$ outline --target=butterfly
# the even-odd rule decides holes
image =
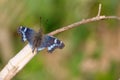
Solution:
[[[32,51],[33,53],[36,48],[37,52],[42,50],[46,48],[47,48],[48,52],[51,53],[57,48],[62,49],[65,45],[63,42],[55,37],[47,35],[43,35],[41,30],[38,31],[40,32],[36,32],[32,29],[27,27],[21,26],[18,28],[18,33],[21,35],[22,39],[23,42],[28,41],[28,42],[32,49]]]

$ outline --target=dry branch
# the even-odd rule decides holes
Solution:
[[[13,58],[9,60],[8,64],[1,70],[0,75],[0,80],[9,80],[13,78],[27,63],[37,54],[35,53],[33,54],[31,49],[29,45],[27,45],[18,53],[17,54],[17,55],[13,57]],[[64,31],[68,30],[72,28],[74,28],[82,24],[85,24],[91,22],[98,21],[104,19],[115,19],[120,20],[120,17],[114,16],[100,16],[101,10],[101,5],[100,3],[97,16],[93,17],[94,18],[85,19],[83,20],[72,24],[61,28],[54,31],[48,34],[49,35],[54,35]]]
[[[72,28],[78,27],[79,25],[84,24],[91,22],[97,21],[105,19],[115,19],[120,20],[120,17],[114,16],[98,16],[91,18],[82,20],[82,21],[77,22],[67,26],[61,28],[54,31],[48,34],[50,35],[54,35],[64,31],[68,30]]]

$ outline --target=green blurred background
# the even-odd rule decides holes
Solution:
[[[100,20],[102,21],[98,21],[85,24],[80,26],[76,28],[71,29],[56,35],[54,35],[65,43],[65,48],[61,50],[60,49],[56,49],[52,54],[48,54],[46,50],[42,51],[31,60],[13,79],[14,80],[116,80],[120,79],[120,28],[119,26],[120,24],[118,20]],[[38,29],[42,28],[45,34],[46,34],[59,28],[73,23],[81,20],[87,18],[93,17],[97,15],[98,7],[99,3],[103,4],[102,5],[102,10],[101,14],[104,15],[113,15],[120,16],[120,0],[0,0],[0,70],[6,65],[10,58],[11,58],[17,54],[27,43],[22,43],[20,37],[17,33],[17,28],[21,25],[23,25],[34,29],[38,32]],[[39,20],[41,16],[42,20]]]

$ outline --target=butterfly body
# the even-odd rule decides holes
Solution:
[[[21,34],[22,38],[22,41],[26,41],[26,39],[32,48],[33,53],[36,48],[38,52],[39,51],[42,50],[46,48],[48,49],[48,52],[52,53],[56,48],[60,48],[61,49],[65,46],[63,42],[56,38],[52,36],[44,35],[43,36],[42,31],[39,31],[38,33],[31,29],[26,27],[20,26],[18,29],[18,33]]]

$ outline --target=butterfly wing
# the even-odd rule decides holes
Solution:
[[[51,53],[57,48],[60,48],[61,49],[65,46],[63,42],[56,38],[52,36],[45,35],[43,38],[43,42],[42,43],[38,49],[38,50],[45,47],[49,50],[47,51]]]
[[[18,33],[21,34],[22,40],[23,41],[25,42],[26,40],[30,43],[29,44],[33,45],[33,39],[35,35],[36,32],[33,30],[29,28],[22,26],[21,25],[18,29]]]

